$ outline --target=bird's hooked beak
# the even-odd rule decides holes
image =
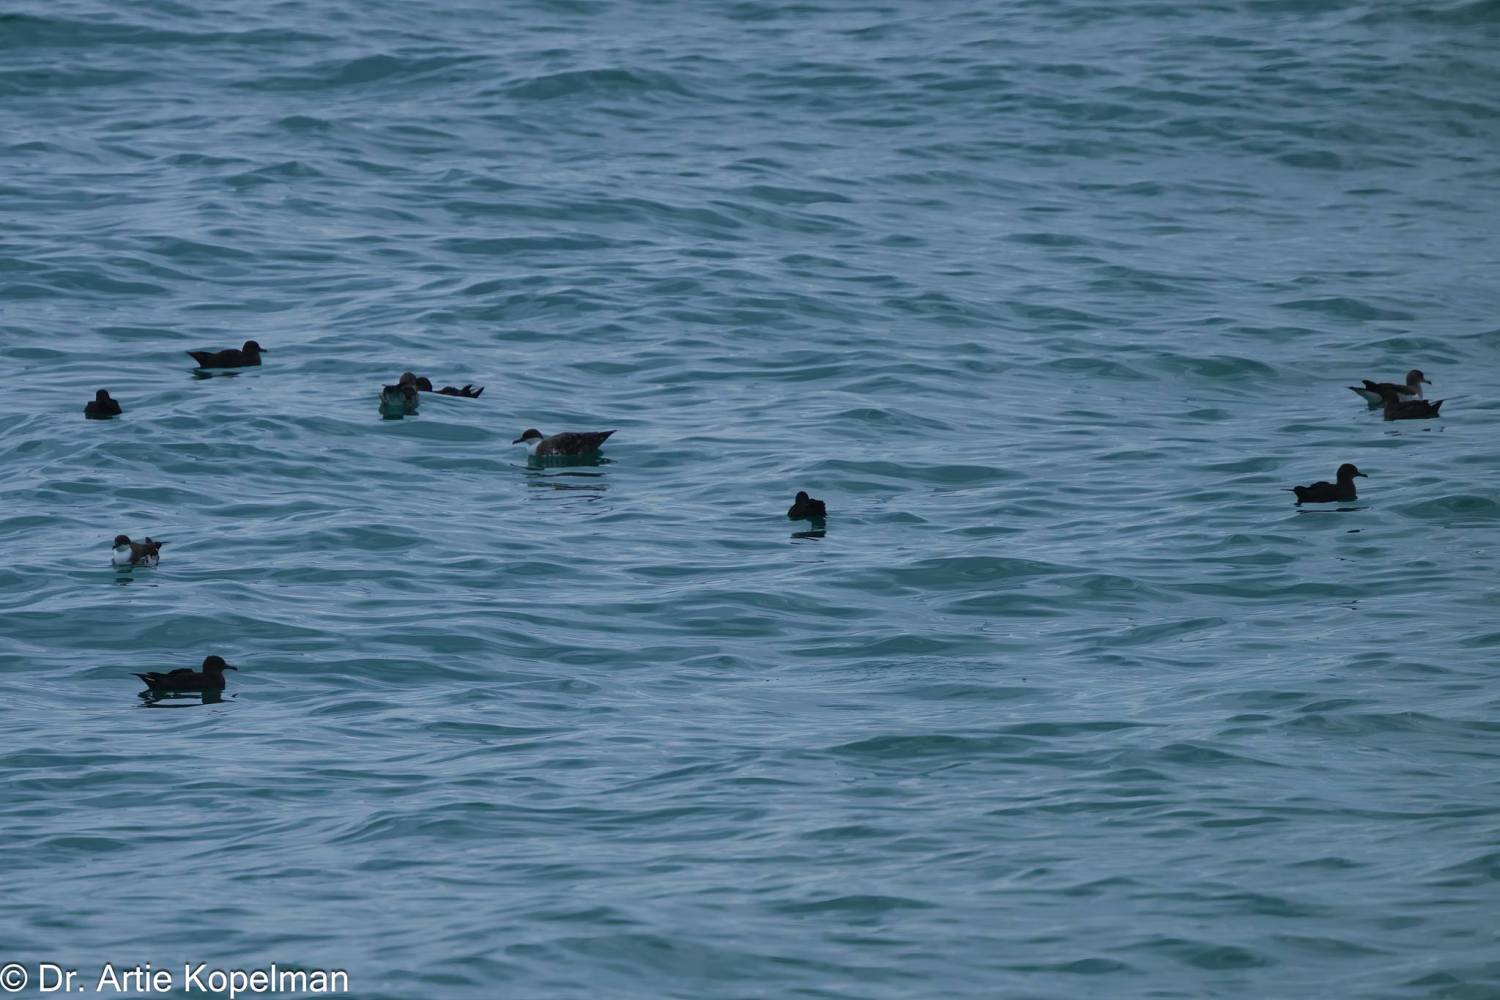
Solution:
[[[1360,472],[1356,472],[1355,475],[1357,477],[1368,478],[1367,474]]]
[[[520,443],[524,443],[525,438],[518,437],[512,441],[512,444]]]

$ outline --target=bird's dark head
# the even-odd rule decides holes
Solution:
[[[433,388],[432,382],[427,377],[416,377],[415,381],[415,385],[418,390],[432,392]]]
[[[398,386],[416,386],[418,381],[414,373],[410,371],[407,371],[402,373],[398,380]]]
[[[216,673],[221,674],[224,670],[228,669],[237,671],[237,667],[227,664],[222,657],[215,655],[210,655],[203,660],[202,668],[203,672],[211,674]]]
[[[244,344],[242,349],[243,353],[250,354],[266,352],[256,340],[247,340]]]
[[[805,491],[799,491],[793,500],[798,503],[806,502],[810,499],[809,494]]]
[[[106,402],[110,400],[110,397],[108,391],[104,389],[98,389],[95,395],[95,400],[99,402]]]
[[[1425,377],[1424,373],[1420,370],[1413,369],[1406,374],[1406,385],[1411,386],[1415,386],[1422,383],[1431,384],[1430,380]]]
[[[1356,477],[1363,477],[1368,478],[1365,473],[1360,472],[1354,464],[1350,463],[1344,463],[1339,468],[1337,472],[1337,479],[1340,481],[1351,481]]]
[[[543,436],[540,431],[534,428],[528,428],[516,439],[511,443],[529,443],[536,440],[540,440]]]
[[[126,534],[121,534],[116,536],[113,543],[115,547],[126,546],[132,544],[130,539]]]

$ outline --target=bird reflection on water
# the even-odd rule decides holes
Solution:
[[[551,455],[545,456],[527,455],[526,467],[531,470],[562,468],[574,468],[601,467],[612,463],[612,460],[597,452],[580,455]]]
[[[143,708],[187,708],[202,704],[217,704],[224,701],[223,690],[210,690],[198,692],[164,692],[147,689],[138,693]]]
[[[602,499],[608,487],[607,473],[587,471],[580,467],[607,465],[609,460],[595,456],[582,458],[575,457],[565,458],[529,459],[525,473],[527,485],[537,489],[546,489],[574,494],[584,494],[586,499]]]

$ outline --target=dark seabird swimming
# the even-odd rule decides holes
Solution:
[[[159,561],[159,549],[166,542],[153,540],[148,536],[141,542],[134,542],[126,535],[122,534],[115,537],[113,545],[112,563],[117,566],[138,566],[155,567]]]
[[[471,398],[478,398],[484,390],[483,386],[476,387],[471,384],[466,384],[462,387],[446,386],[435,390],[431,381],[425,377],[417,377],[415,381],[416,387],[419,391],[432,392],[443,395]]]
[[[122,414],[122,409],[119,403],[110,396],[107,390],[101,389],[96,392],[95,399],[85,404],[84,412],[87,419],[107,419]]]
[[[397,384],[383,386],[380,396],[380,405],[382,412],[390,415],[417,414],[419,403],[419,396],[416,377],[408,371],[402,375]]]
[[[247,340],[241,349],[227,349],[215,352],[199,351],[188,351],[201,368],[228,368],[250,366],[257,366],[261,364],[260,354],[265,350],[255,340]]]
[[[225,686],[224,670],[238,670],[238,668],[228,664],[218,655],[210,655],[203,661],[201,673],[184,667],[164,673],[157,672],[135,673],[154,692],[186,692],[222,690]]]
[[[1289,489],[1296,495],[1298,503],[1316,503],[1345,502],[1357,499],[1354,477],[1368,477],[1349,462],[1338,467],[1335,484],[1320,480],[1308,486],[1299,486]]]
[[[1439,400],[1430,402],[1420,399],[1401,399],[1395,391],[1389,389],[1382,391],[1383,415],[1385,420],[1425,419],[1438,417],[1440,408],[1444,400]]]
[[[616,431],[588,432],[563,432],[545,437],[536,428],[529,428],[511,443],[527,445],[530,456],[538,457],[587,455],[599,451],[603,444]]]
[[[789,508],[787,515],[789,519],[799,520],[826,517],[826,506],[824,501],[811,498],[806,491],[799,491],[794,498],[794,504]]]
[[[1362,380],[1362,387],[1349,386],[1349,388],[1372,405],[1382,405],[1383,395],[1386,391],[1394,392],[1400,396],[1411,396],[1419,400],[1423,398],[1421,384],[1432,384],[1420,370],[1413,369],[1406,374],[1404,384],[1385,382],[1377,382],[1367,379]]]

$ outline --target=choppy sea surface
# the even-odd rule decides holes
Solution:
[[[292,2],[15,0],[0,15],[0,787],[0,964],[59,962],[91,987],[104,963],[181,971],[183,967],[345,969],[358,998],[1500,998],[1500,56],[1500,2],[1210,2]],[[219,703],[145,702],[132,672],[196,665],[212,652],[239,666]],[[1424,369],[1442,418],[1387,424],[1345,386]],[[527,428],[617,431],[597,464],[532,466],[511,439]],[[485,385],[479,400],[426,397],[416,417],[382,420],[376,393],[408,368],[442,383]],[[1342,461],[1366,471],[1356,503],[1297,508],[1285,487],[1329,478]],[[253,339],[268,348],[262,367],[202,379],[185,353]],[[108,549],[116,533],[167,539],[159,568],[114,571]],[[784,516],[799,488],[829,503],[822,528]],[[84,421],[81,406],[102,386],[125,406],[115,421]]]

